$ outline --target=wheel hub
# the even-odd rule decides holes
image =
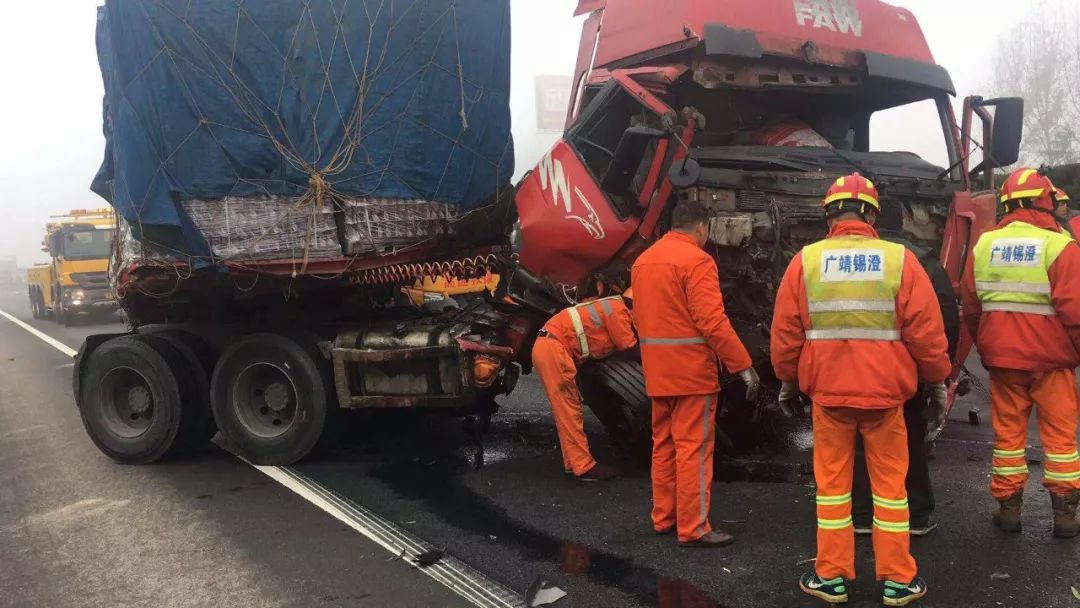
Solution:
[[[289,390],[282,382],[272,382],[266,387],[264,397],[266,404],[270,410],[280,413],[284,411],[289,404],[290,399]]]
[[[143,414],[149,409],[151,400],[150,394],[145,386],[132,386],[128,392],[128,404],[132,413],[139,414]]]

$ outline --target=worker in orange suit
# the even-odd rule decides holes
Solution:
[[[1080,530],[1075,514],[1080,500],[1080,460],[1076,439],[1078,418],[1075,369],[1080,363],[1080,246],[1061,230],[1054,216],[1053,183],[1033,168],[1015,171],[1002,186],[1000,199],[1007,213],[995,229],[982,235],[970,256],[961,289],[964,315],[990,379],[992,419],[995,435],[990,490],[1000,507],[993,520],[1003,532],[1020,532],[1024,488],[1028,475],[1026,452],[1028,422],[1034,405],[1045,456],[1043,483],[1050,495],[1054,518],[1053,534],[1058,537],[1073,538]]]
[[[1071,216],[1070,209],[1070,204],[1071,198],[1065,190],[1059,188],[1055,188],[1054,197],[1054,202],[1055,206],[1054,215],[1060,223],[1074,239],[1080,238],[1080,215],[1076,216]]]
[[[905,481],[908,464],[907,432],[902,407],[916,393],[920,379],[927,383],[935,417],[944,415],[946,399],[945,381],[951,370],[940,306],[930,281],[914,253],[900,245],[879,239],[874,225],[882,207],[874,183],[857,173],[835,180],[823,202],[829,229],[828,238],[808,246],[793,258],[779,286],[771,329],[771,358],[777,378],[782,381],[780,405],[790,409],[801,388],[813,402],[814,470],[817,487],[817,557],[814,569],[801,576],[800,587],[804,592],[832,603],[847,602],[847,582],[855,577],[854,546],[851,496],[857,435],[863,438],[874,508],[872,533],[877,579],[884,582],[883,604],[900,607],[923,597],[928,589],[909,550],[910,526]]]
[[[583,410],[576,379],[578,366],[585,360],[606,358],[615,352],[632,348],[637,342],[630,311],[631,292],[595,300],[564,309],[551,318],[540,331],[532,351],[532,361],[550,403],[556,426],[565,471],[571,472],[581,481],[602,481],[614,478],[619,473],[613,466],[598,463],[591,454],[583,427]]]
[[[747,398],[754,401],[760,383],[748,353],[732,327],[725,312],[717,267],[713,258],[703,250],[708,237],[708,214],[704,205],[695,201],[682,201],[673,210],[672,229],[638,257],[632,268],[631,283],[635,298],[634,320],[640,337],[646,392],[652,399],[653,452],[652,457],[653,527],[661,535],[676,530],[680,547],[719,547],[733,542],[733,536],[712,528],[709,519],[715,431],[715,421],[720,375],[719,361],[727,370],[738,374],[748,386]]]

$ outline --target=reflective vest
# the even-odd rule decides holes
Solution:
[[[983,311],[1001,311],[1048,316],[1056,315],[1051,299],[1051,287],[1048,270],[1072,239],[1068,235],[1043,229],[1024,222],[1013,222],[1004,227],[984,233],[973,250],[976,291]]]
[[[592,357],[581,314],[584,310],[589,316],[595,327],[603,327],[603,322],[598,307],[602,308],[607,318],[614,314],[611,301],[617,299],[621,299],[621,296],[612,296],[577,305],[566,309],[578,341],[582,358],[587,359]]]
[[[848,236],[823,240],[803,248],[802,259],[811,327],[806,333],[806,340],[848,340],[899,341],[901,336],[896,323],[896,299],[901,286],[906,251],[903,245],[863,236]]]

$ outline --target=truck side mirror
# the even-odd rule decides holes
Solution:
[[[650,144],[655,141],[666,138],[668,134],[659,130],[641,126],[633,126],[624,131],[617,145],[611,162],[601,184],[601,189],[610,194],[627,196],[631,199],[636,198],[632,191],[633,183]]]
[[[980,164],[971,173],[976,174],[983,170],[1009,166],[1018,161],[1023,132],[1024,104],[1023,98],[1011,97],[976,101],[976,108],[984,108],[991,107],[995,108],[990,141],[988,152]]]

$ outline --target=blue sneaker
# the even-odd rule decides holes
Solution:
[[[848,597],[845,580],[841,577],[837,577],[829,580],[823,580],[813,570],[806,573],[800,577],[799,584],[803,592],[832,604],[847,603]]]
[[[928,590],[925,580],[917,576],[908,584],[899,583],[889,580],[884,581],[883,602],[885,606],[905,606],[925,596]]]

